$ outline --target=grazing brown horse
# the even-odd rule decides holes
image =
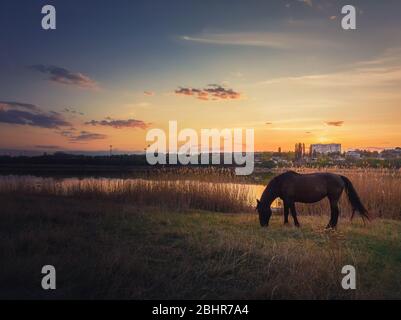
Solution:
[[[319,201],[326,197],[329,199],[331,211],[331,218],[326,228],[335,228],[337,224],[339,212],[338,203],[344,188],[347,194],[353,210],[351,220],[357,210],[361,216],[369,220],[368,214],[350,180],[344,176],[330,173],[299,174],[293,171],[288,171],[277,176],[270,181],[263,193],[260,200],[257,200],[257,210],[259,214],[259,219],[261,227],[267,227],[272,213],[270,206],[275,199],[279,197],[284,201],[284,223],[288,224],[288,216],[290,210],[295,224],[298,228],[299,226],[295,205],[296,202],[305,203],[314,203]]]

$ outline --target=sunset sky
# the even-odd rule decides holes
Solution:
[[[312,143],[341,143],[344,150],[352,148],[386,148],[401,146],[401,0],[374,1],[284,0],[269,1],[241,0],[120,1],[90,0],[38,1],[2,0],[0,6],[0,149],[35,150],[39,151],[74,150],[92,151],[107,150],[111,144],[116,151],[143,151],[146,145],[145,134],[150,128],[167,128],[169,120],[177,120],[179,128],[255,128],[255,150],[293,150],[295,142]],[[41,7],[46,4],[55,5],[57,12],[57,30],[46,31],[41,28]],[[352,3],[357,9],[357,30],[341,29],[341,6]]]

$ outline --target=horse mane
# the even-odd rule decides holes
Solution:
[[[286,177],[294,175],[300,175],[300,174],[294,171],[290,170],[283,173],[272,178],[266,187],[261,197],[261,201],[267,201],[270,197],[277,196],[277,192],[280,188],[281,183]]]
[[[262,194],[261,199],[260,201],[263,203],[267,201],[268,201],[269,197],[271,197],[274,193],[276,190],[280,179],[279,179],[281,175],[280,175],[271,179],[264,190]]]
[[[289,170],[287,171],[282,174],[276,177],[282,176],[295,175],[293,174],[297,175],[301,175],[300,174],[292,170]]]

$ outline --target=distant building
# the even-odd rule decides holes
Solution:
[[[305,144],[303,143],[299,143],[295,144],[295,160],[300,160],[306,155],[305,152]]]
[[[350,151],[346,152],[345,156],[348,158],[352,158],[357,159],[361,158],[361,154],[359,152],[353,151]]]
[[[381,152],[380,155],[383,158],[401,158],[401,148],[399,147],[394,148],[396,149],[386,149]]]
[[[324,154],[337,153],[341,153],[341,144],[311,144],[310,149],[310,151],[311,155],[316,154]]]

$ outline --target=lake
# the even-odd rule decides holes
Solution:
[[[27,190],[33,192],[45,189],[50,191],[55,194],[66,195],[72,194],[74,191],[79,190],[83,192],[94,191],[106,194],[117,193],[123,193],[134,188],[139,188],[143,187],[146,191],[163,187],[177,187],[187,189],[196,187],[196,189],[215,188],[222,189],[231,193],[240,193],[245,196],[250,205],[256,206],[256,199],[260,197],[266,185],[241,183],[223,182],[211,182],[187,179],[185,180],[165,179],[161,180],[137,178],[116,178],[94,177],[71,177],[67,178],[51,177],[40,177],[29,175],[4,175],[0,177],[0,191]],[[282,204],[280,198],[272,204],[272,208],[281,208]]]

